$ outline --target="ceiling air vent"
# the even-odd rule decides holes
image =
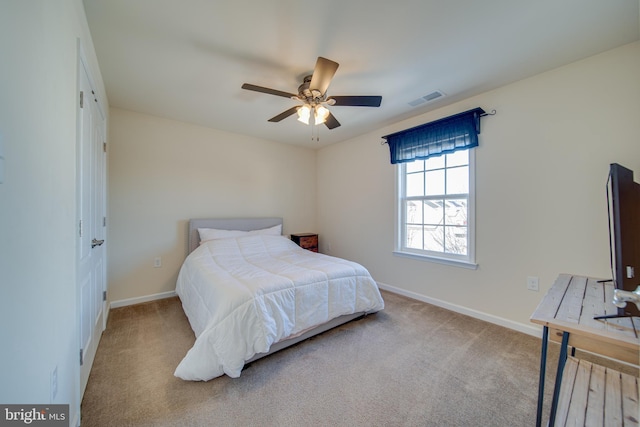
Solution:
[[[428,102],[432,101],[436,99],[444,96],[444,94],[440,91],[435,91],[423,97],[423,99],[424,99]]]
[[[443,92],[436,90],[422,97],[417,99],[410,102],[409,103],[410,106],[415,107],[422,104],[426,103],[431,102],[444,96],[446,95]]]

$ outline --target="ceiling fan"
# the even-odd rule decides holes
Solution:
[[[328,96],[326,92],[339,65],[338,63],[322,57],[318,57],[313,73],[305,77],[303,83],[299,86],[297,94],[290,93],[246,83],[241,86],[244,89],[288,98],[304,103],[293,107],[279,114],[268,120],[270,122],[278,122],[296,113],[299,121],[308,124],[312,113],[316,125],[324,123],[329,129],[333,129],[341,125],[326,106],[347,106],[380,107],[382,96]]]

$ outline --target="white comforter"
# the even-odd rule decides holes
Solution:
[[[283,236],[251,235],[251,236],[214,240],[203,243],[186,258],[178,277],[176,290],[196,337],[195,343],[176,369],[175,375],[186,380],[208,380],[224,374],[234,378],[239,377],[245,361],[257,354],[267,352],[272,344],[342,315],[360,312],[373,312],[383,309],[384,303],[376,284],[366,269],[357,263],[304,250]]]

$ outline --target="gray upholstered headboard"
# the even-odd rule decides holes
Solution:
[[[198,232],[198,228],[212,228],[226,230],[233,230],[248,231],[262,229],[272,227],[278,225],[282,225],[283,221],[282,218],[228,218],[224,219],[218,218],[212,218],[210,219],[192,219],[189,221],[188,240],[188,253],[190,253],[199,246],[200,240]]]

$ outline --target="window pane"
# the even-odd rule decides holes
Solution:
[[[445,188],[445,169],[435,170],[426,172],[426,180],[427,184],[426,187],[425,195],[440,195],[444,194]]]
[[[467,199],[453,199],[451,200],[447,200],[445,206],[445,221],[446,225],[467,226]]]
[[[442,155],[441,156],[433,157],[430,158],[425,161],[425,169],[428,170],[436,169],[440,169],[445,167],[445,157],[446,156]]]
[[[423,249],[422,226],[407,225],[406,232],[406,244],[407,248],[417,249],[421,250]]]
[[[424,249],[429,251],[442,252],[444,251],[444,227],[440,226],[435,227],[425,227],[425,234],[424,238],[425,240],[424,245]]]
[[[447,167],[451,167],[463,165],[468,165],[468,150],[461,150],[447,155]]]
[[[451,227],[445,227],[445,252],[462,255],[467,255],[467,227],[457,227],[453,226]]]
[[[444,216],[444,201],[442,200],[435,201],[429,200],[424,202],[424,223],[431,225],[442,225]]]
[[[407,175],[406,180],[406,196],[410,197],[415,196],[420,196],[424,195],[424,173],[413,173]]]
[[[424,170],[424,161],[422,160],[414,160],[416,161],[406,163],[406,169],[407,173],[415,172]]]
[[[469,187],[468,166],[462,166],[446,170],[447,181],[447,185],[446,194],[464,194],[468,193]]]
[[[422,224],[423,219],[422,212],[422,203],[419,201],[408,201],[406,204],[406,223],[411,224]]]

